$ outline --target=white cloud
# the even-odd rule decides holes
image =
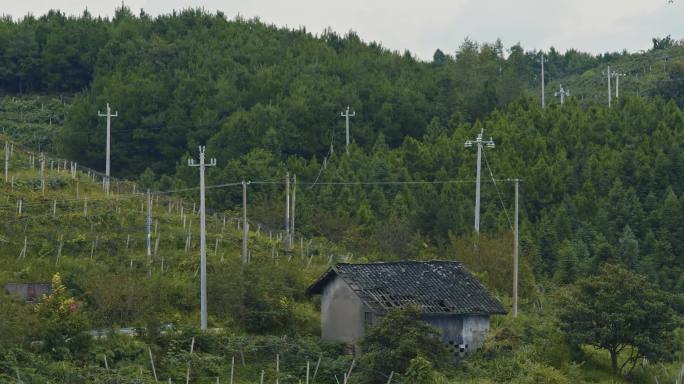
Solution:
[[[203,7],[209,11],[221,10],[231,18],[238,14],[248,17],[258,16],[262,21],[290,27],[304,26],[311,32],[320,34],[327,26],[342,34],[354,29],[364,40],[381,42],[385,47],[401,51],[408,49],[423,59],[430,59],[437,47],[446,52],[454,52],[466,37],[482,42],[491,42],[500,37],[506,47],[519,42],[527,49],[548,49],[551,45],[562,50],[574,48],[595,53],[610,51],[647,49],[650,45],[652,37],[670,35],[676,38],[684,38],[684,3],[668,4],[666,0],[515,0],[425,0],[421,1],[391,0],[289,0],[124,0],[136,13],[141,8],[154,15],[188,7]],[[117,3],[100,0],[26,0],[4,4],[1,12],[19,17],[29,12],[39,16],[51,8],[58,8],[70,14],[80,14],[86,7],[95,15],[111,16]]]

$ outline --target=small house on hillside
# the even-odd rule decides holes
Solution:
[[[6,283],[4,287],[6,294],[18,296],[26,302],[31,303],[38,302],[44,294],[51,294],[51,283],[47,282],[32,282],[30,283]]]
[[[489,329],[491,315],[507,313],[501,303],[458,262],[448,261],[407,261],[363,264],[336,264],[306,290],[309,295],[321,294],[321,317],[322,339],[353,344],[364,336],[366,328],[376,322],[388,309],[412,305],[417,306],[422,313],[422,320],[442,331],[442,340],[457,358],[477,349],[482,343]]]

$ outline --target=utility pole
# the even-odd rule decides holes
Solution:
[[[611,108],[612,101],[611,98],[612,89],[611,88],[611,77],[612,75],[609,64],[606,71],[603,71],[603,73],[607,78],[608,101],[608,107]]]
[[[560,102],[563,106],[565,97],[570,95],[570,94],[569,90],[566,90],[560,85],[559,91],[558,91],[553,94],[557,97],[560,96]]]
[[[614,71],[613,74],[613,75],[615,78],[615,83],[616,81],[615,88],[615,98],[618,99],[619,99],[619,81],[620,77],[624,77],[627,74]]]
[[[477,162],[476,185],[475,213],[475,222],[474,226],[476,234],[479,234],[480,220],[480,187],[481,165],[481,159],[483,147],[483,142],[489,148],[494,148],[495,144],[492,138],[490,137],[489,141],[483,141],[483,128],[478,135],[474,142],[477,146]],[[469,140],[465,140],[465,148],[471,148],[473,145],[473,141]]]
[[[513,316],[516,317],[518,312],[518,275],[519,253],[519,230],[518,226],[519,218],[519,179],[515,179],[515,202],[514,225],[514,239],[513,282]]]
[[[291,218],[290,239],[289,243],[292,244],[293,242],[295,231],[295,214],[296,192],[296,183],[297,185],[296,173],[293,177],[292,198]]]
[[[188,159],[188,165],[192,167],[194,166],[199,167],[200,173],[200,280],[201,302],[201,330],[207,330],[207,306],[206,283],[206,228],[205,197],[205,167],[216,166],[216,159],[212,158],[209,163],[205,164],[205,146],[199,146],[199,163],[196,165],[193,159]]]
[[[151,203],[152,203],[150,190],[148,188],[147,193],[147,214],[146,218],[147,240],[147,254],[148,260],[151,256]]]
[[[350,113],[350,108],[351,107],[347,106],[346,111],[341,113],[341,117],[345,117],[346,123],[346,150],[347,154],[349,153],[350,135],[350,122],[349,118],[355,116],[355,112]]]
[[[247,264],[249,261],[248,247],[249,225],[247,219],[247,186],[248,182],[242,181],[243,197],[243,230],[242,253],[243,263]]]
[[[544,63],[546,60],[543,53],[541,53],[540,61],[541,65],[541,102],[542,108],[545,108],[545,90],[544,69]]]
[[[109,194],[110,182],[110,153],[111,121],[111,117],[118,117],[118,111],[111,115],[111,111],[109,103],[105,106],[107,107],[105,115],[98,110],[98,116],[107,118],[107,129],[106,146],[106,175],[105,188],[107,195]]]
[[[289,241],[290,239],[290,187],[290,182],[289,171],[286,175],[286,205],[285,230],[285,234],[286,248],[289,249],[290,247]]]
[[[4,157],[5,162],[4,165],[4,175],[5,183],[9,182],[8,181],[9,158],[9,145],[7,141],[5,142]]]

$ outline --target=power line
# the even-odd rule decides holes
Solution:
[[[488,162],[486,155],[483,150],[486,165],[488,169],[493,183],[503,210],[504,212],[510,227],[513,229],[513,227],[509,216],[506,208],[503,202],[502,195],[498,187],[491,168]]]
[[[315,186],[314,185],[384,185],[412,185],[435,184],[458,184],[475,183],[477,180],[443,180],[427,181],[422,181],[353,181],[331,182],[299,182],[299,184]]]

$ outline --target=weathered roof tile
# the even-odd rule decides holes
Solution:
[[[390,308],[408,305],[416,305],[425,313],[478,314],[505,314],[506,311],[498,300],[457,261],[405,261],[401,262],[387,262],[364,264],[336,264],[306,290],[308,294],[320,294],[329,281],[338,276],[348,283],[361,299],[378,312],[382,312]]]

